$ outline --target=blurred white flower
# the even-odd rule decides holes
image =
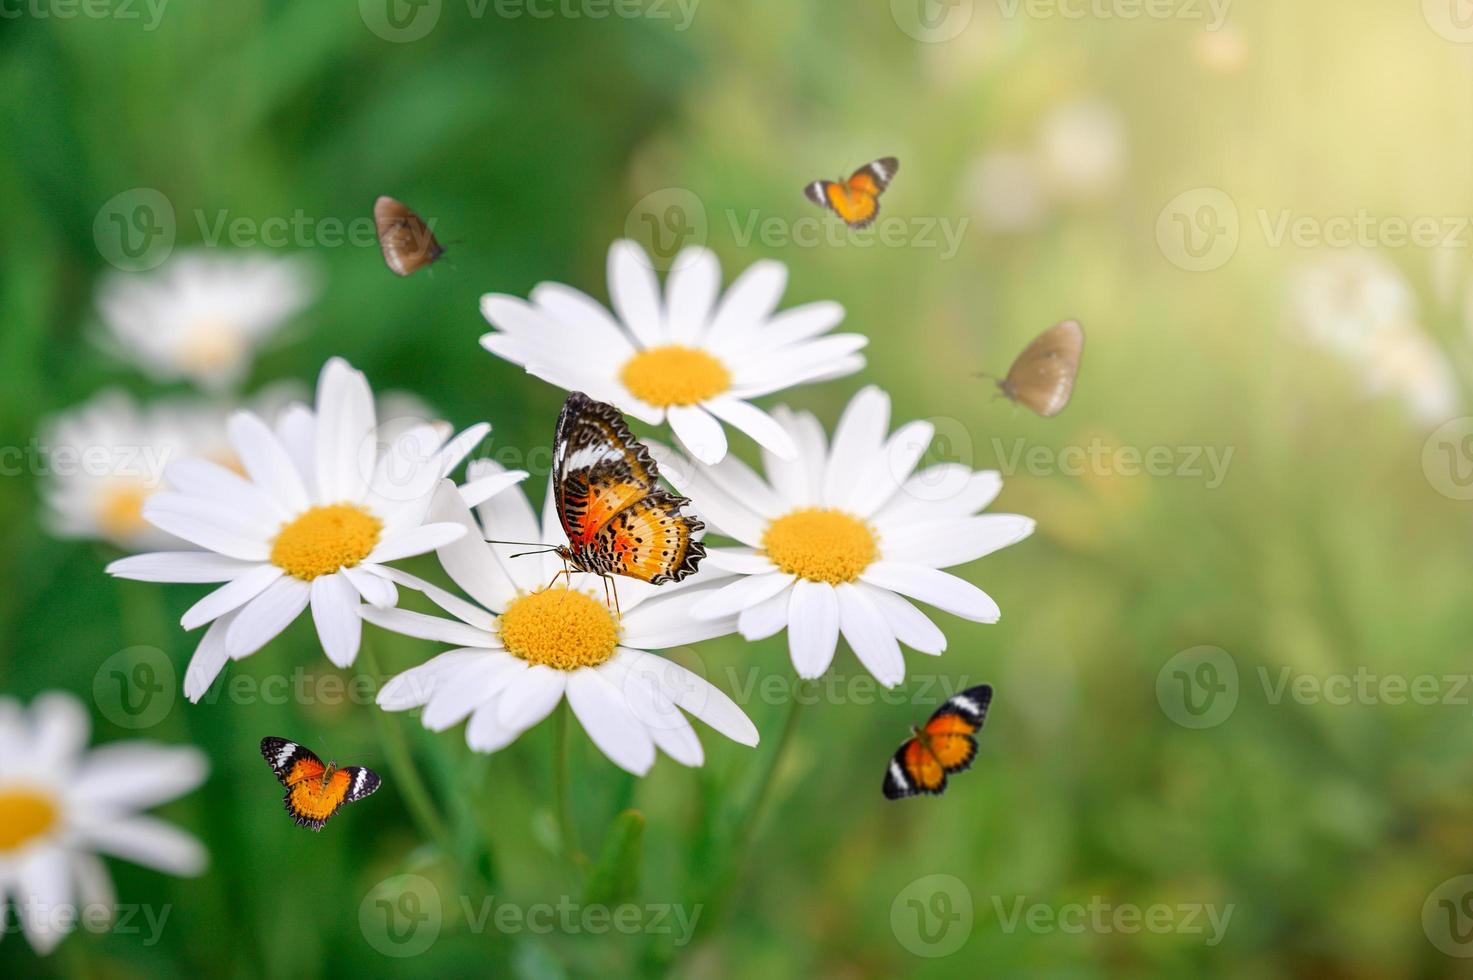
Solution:
[[[1416,325],[1408,323],[1396,328],[1379,332],[1372,338],[1364,359],[1365,380],[1370,394],[1395,396],[1401,399],[1419,422],[1428,427],[1434,427],[1460,414],[1460,391],[1455,373],[1444,351]]]
[[[82,703],[70,693],[52,692],[38,696],[27,711],[14,698],[0,697],[0,838],[0,920],[6,898],[15,906],[24,934],[37,954],[49,953],[86,912],[102,906],[110,919],[116,903],[112,879],[99,854],[106,854],[173,875],[200,875],[207,863],[207,853],[195,837],[142,811],[185,795],[202,784],[209,773],[205,755],[193,747],[173,747],[139,741],[114,743],[88,751],[90,722]]]
[[[1084,202],[1097,200],[1115,191],[1125,176],[1128,159],[1127,137],[1123,118],[1116,107],[1100,99],[1084,99],[1057,106],[1045,116],[1040,125],[1037,140],[1038,167],[1049,190],[1060,199]]]
[[[427,522],[426,517],[436,487],[490,430],[483,422],[446,441],[447,430],[430,422],[413,427],[384,444],[367,378],[336,357],[325,365],[318,384],[316,410],[295,404],[280,414],[273,428],[251,411],[238,411],[228,420],[228,435],[245,475],[201,458],[173,462],[165,474],[172,489],[150,497],[143,516],[154,525],[205,550],[146,553],[110,563],[107,571],[120,577],[154,582],[225,583],[186,611],[180,624],[190,630],[210,624],[189,666],[184,683],[185,695],[197,702],[229,659],[244,659],[275,637],[309,606],[325,653],[336,666],[349,666],[355,661],[361,637],[360,600],[391,607],[398,597],[384,563],[431,551],[464,533],[460,524]]]
[[[166,399],[144,408],[122,390],[107,390],[45,422],[39,435],[34,463],[44,478],[41,491],[45,505],[44,522],[57,536],[106,540],[128,551],[182,545],[182,541],[154,527],[142,518],[144,502],[164,486],[164,468],[173,461],[199,456],[232,466],[234,457],[224,436],[226,409],[204,398],[183,397]]]
[[[466,743],[476,751],[495,752],[544,719],[565,698],[589,737],[613,763],[639,776],[654,764],[657,748],[687,767],[702,765],[705,754],[686,712],[742,745],[757,745],[759,733],[744,712],[719,689],[675,662],[648,652],[728,634],[735,630],[736,615],[700,621],[691,615],[692,606],[710,594],[706,569],[674,585],[659,586],[618,577],[618,608],[610,608],[598,576],[572,572],[564,585],[554,586],[564,564],[551,552],[511,558],[519,547],[489,544],[485,538],[567,544],[550,494],[540,522],[523,493],[512,485],[527,475],[484,460],[471,464],[463,492],[443,483],[432,517],[461,524],[469,532],[437,552],[447,573],[479,606],[395,570],[394,581],[422,591],[455,619],[438,618],[400,609],[362,608],[361,616],[383,628],[456,647],[390,680],[379,693],[378,704],[390,712],[423,707],[422,724],[431,731],[442,731],[467,720]],[[478,507],[479,525],[466,505]]]
[[[1193,51],[1199,65],[1209,71],[1224,75],[1236,73],[1245,66],[1251,54],[1251,49],[1246,33],[1234,23],[1225,23],[1216,30],[1203,30],[1196,35],[1193,41]]]
[[[1367,251],[1352,251],[1328,255],[1302,265],[1292,273],[1289,290],[1289,315],[1291,322],[1313,342],[1347,355],[1364,355],[1376,333],[1417,321],[1417,302],[1413,290],[1398,269],[1379,254]]]
[[[633,241],[619,240],[610,247],[608,258],[609,291],[617,319],[589,296],[562,284],[542,283],[533,289],[529,302],[508,295],[488,294],[481,300],[482,315],[497,329],[480,338],[483,348],[568,391],[582,391],[654,426],[667,420],[679,441],[699,459],[714,463],[726,456],[728,445],[723,422],[746,433],[763,446],[787,457],[795,451],[784,430],[750,400],[788,388],[845,376],[864,367],[862,334],[829,334],[845,315],[838,303],[822,301],[776,312],[787,282],[787,267],[767,259],[750,265],[721,295],[721,271],[716,255],[706,248],[689,247],[675,257],[663,293],[647,254]]]
[[[979,514],[1002,489],[1000,474],[947,463],[914,472],[935,434],[931,422],[913,421],[890,434],[890,399],[876,387],[867,387],[850,400],[829,445],[815,417],[779,407],[774,414],[800,446],[800,456],[789,462],[764,452],[765,480],[733,457],[712,468],[674,458],[662,447],[654,447],[664,476],[691,499],[712,530],[738,540],[744,547],[707,549],[706,566],[738,576],[690,609],[696,619],[739,616],[738,627],[747,640],[763,639],[786,629],[793,666],[801,678],[817,678],[829,668],[841,633],[866,669],[887,688],[903,681],[906,671],[901,642],[927,655],[944,652],[947,638],[909,599],[918,600],[974,622],[995,623],[1000,615],[997,603],[974,585],[940,569],[973,561],[1027,538],[1035,530],[1032,518],[1008,514]]]
[[[995,233],[1012,234],[1030,231],[1039,226],[1046,217],[1050,207],[1034,155],[1021,151],[988,151],[975,160],[964,178],[964,195],[967,207],[984,227]]]
[[[315,277],[303,258],[253,254],[217,254],[197,252],[176,255],[153,273],[113,273],[99,288],[98,307],[109,345],[157,381],[183,379],[215,391],[238,383],[248,372],[256,348],[312,302],[317,292]]]

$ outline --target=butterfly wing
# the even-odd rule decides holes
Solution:
[[[593,400],[581,392],[573,392],[566,401],[556,426],[554,463],[555,501],[561,523],[574,551],[591,545],[602,528],[619,512],[655,489],[659,473],[647,449],[634,438],[622,416],[613,406]]]
[[[346,773],[351,781],[343,802],[350,803],[371,795],[380,787],[381,783],[380,777],[372,770],[365,767],[353,766],[343,767],[341,772]]]
[[[945,790],[947,783],[946,770],[925,747],[917,737],[904,742],[891,761],[882,788],[887,799],[898,799],[919,794],[939,795]]]
[[[949,773],[965,770],[971,766],[977,751],[975,733],[983,726],[992,697],[991,685],[980,685],[959,693],[946,701],[930,718],[923,729],[924,741],[937,762]]]
[[[825,208],[832,209],[829,197],[829,188],[835,186],[834,182],[820,179],[812,182],[805,186],[804,191],[806,197],[815,204]]]
[[[402,277],[408,276],[438,259],[444,250],[426,223],[414,212],[401,202],[388,196],[381,196],[375,201],[374,214],[376,230],[385,262],[394,273]]]
[[[898,170],[898,160],[893,157],[886,157],[874,161],[855,171],[847,181],[850,190],[877,197],[886,189]]]
[[[320,772],[316,778],[306,779],[288,788],[284,801],[285,809],[297,824],[318,832],[335,813],[344,805],[370,795],[379,788],[380,780],[376,773],[364,767],[351,766],[336,770],[324,782]]]
[[[313,752],[300,744],[280,737],[265,737],[261,743],[261,753],[271,766],[274,774],[283,785],[289,788],[305,780],[321,776],[326,767]]]
[[[680,507],[689,501],[661,490],[655,490],[617,512],[596,534],[592,549],[603,558],[608,571],[659,585],[682,579],[696,571],[706,549],[692,536],[705,527],[699,519],[681,514]]]
[[[998,384],[1007,397],[1026,406],[1043,417],[1054,417],[1068,405],[1076,379],[1082,354],[1083,332],[1079,322],[1070,320],[1059,323],[1044,332],[1028,345],[1013,363],[1006,378]]]

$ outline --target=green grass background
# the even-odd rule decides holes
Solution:
[[[563,280],[605,299],[604,254],[644,195],[679,186],[700,198],[726,275],[765,255],[790,265],[788,304],[833,297],[870,341],[864,374],[781,396],[832,423],[852,391],[875,382],[893,393],[896,419],[936,417],[962,459],[997,466],[997,445],[1211,446],[1235,451],[1220,489],[1186,478],[1012,474],[997,507],[1039,519],[1032,540],[964,569],[1005,611],[990,628],[938,614],[951,648],[939,661],[912,655],[904,702],[805,706],[728,899],[720,902],[737,822],[786,716],[782,697],[747,704],[765,739],[754,752],[703,731],[709,763],[694,772],[663,759],[645,781],[627,779],[573,731],[573,806],[584,847],[597,853],[616,812],[634,806],[649,820],[632,901],[703,906],[698,940],[676,949],[668,937],[477,932],[460,920],[460,895],[529,905],[583,894],[552,830],[552,722],[488,759],[396,717],[455,832],[449,852],[424,841],[394,781],[313,836],[289,824],[255,745],[277,733],[383,768],[371,707],[180,702],[145,737],[199,744],[213,761],[208,785],[160,812],[201,836],[213,857],[208,875],[185,882],[112,861],[122,901],[171,906],[161,943],[78,933],[42,962],[13,934],[0,943],[0,974],[140,977],[393,975],[777,977],[1465,977],[1423,934],[1422,902],[1442,880],[1473,869],[1473,707],[1269,703],[1257,672],[1469,673],[1468,506],[1437,494],[1420,466],[1425,435],[1396,402],[1363,398],[1349,370],[1288,336],[1281,313],[1287,271],[1311,255],[1264,243],[1255,212],[1469,215],[1470,51],[1436,36],[1414,5],[1240,2],[1231,9],[1252,50],[1242,72],[1207,73],[1191,56],[1201,21],[1005,19],[982,1],[963,40],[923,45],[900,31],[886,4],[702,3],[686,32],[664,19],[475,18],[456,0],[425,39],[391,45],[369,31],[352,3],[169,4],[156,32],[114,19],[20,17],[0,28],[0,434],[24,446],[43,418],[110,384],[155,391],[91,343],[93,286],[107,270],[91,230],[102,203],[132,186],[160,189],[178,212],[181,246],[200,238],[193,216],[359,218],[386,192],[433,218],[451,252],[430,274],[396,280],[371,248],[306,246],[325,271],[326,292],[291,337],[259,358],[251,382],[313,378],[327,356],[345,355],[379,387],[414,390],[459,426],[486,418],[496,426],[488,451],[546,446],[563,394],[478,350],[480,294]],[[1087,95],[1116,103],[1130,135],[1130,169],[1118,195],[1006,238],[973,224],[955,258],[912,247],[739,247],[727,214],[808,217],[801,185],[890,152],[904,161],[883,213],[956,219],[965,213],[964,175],[978,152],[1024,143],[1049,107]],[[106,546],[52,541],[39,526],[36,480],[0,480],[0,690],[25,697],[58,686],[89,699],[99,663],[124,646],[156,645],[182,670],[195,643],[175,623],[201,589],[110,581]],[[886,758],[933,701],[937,677],[998,688],[979,763],[943,798],[888,804],[877,791]],[[1065,315],[1083,320],[1090,339],[1074,404],[1051,422],[993,401],[974,371],[999,371],[1031,335]],[[1234,904],[1226,937],[1004,929],[996,914],[1019,896],[1054,907],[1073,902]],[[1154,239],[1158,211],[1182,189],[1223,187],[1245,216],[1239,253],[1220,270],[1193,275],[1167,262]],[[358,908],[376,882],[409,870],[435,881],[447,907],[443,932],[424,955],[391,961],[364,940]],[[1156,703],[1157,670],[1179,649],[1218,645],[1236,658],[1243,692],[1230,720],[1202,732],[1176,726]],[[943,959],[912,956],[892,931],[891,902],[913,880],[942,872],[967,882],[976,917],[964,948]],[[726,639],[691,652],[719,684],[791,675],[784,642]],[[232,674],[335,674],[303,621]],[[1428,251],[1384,250],[1422,293],[1428,328],[1449,345],[1466,340],[1459,312],[1432,300]],[[387,670],[420,662],[431,646],[368,631]],[[94,711],[98,740],[136,737]],[[844,649],[834,670],[860,673]]]

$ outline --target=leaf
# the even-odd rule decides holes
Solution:
[[[639,810],[628,809],[619,814],[612,823],[606,836],[602,854],[589,876],[585,890],[585,902],[589,904],[614,905],[631,896],[637,884],[646,819]]]

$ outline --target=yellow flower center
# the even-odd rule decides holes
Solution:
[[[359,507],[350,503],[311,507],[281,529],[273,543],[270,560],[294,577],[307,581],[356,565],[366,557],[378,543],[383,522]]]
[[[98,526],[107,537],[125,539],[144,531],[149,527],[143,516],[143,505],[153,491],[140,483],[118,483],[107,488],[102,498],[97,516]]]
[[[649,404],[662,407],[694,405],[727,391],[732,383],[730,373],[721,361],[704,351],[679,345],[668,345],[639,352],[626,362],[621,371],[621,379],[632,394]]]
[[[23,789],[0,790],[0,853],[17,850],[22,846],[48,833],[58,821],[59,811],[52,798],[38,791]]]
[[[598,600],[583,592],[561,587],[523,595],[513,600],[500,617],[499,624],[501,639],[507,651],[524,660],[566,671],[600,665],[613,655],[619,638],[620,628],[614,613]]]
[[[767,556],[783,571],[806,579],[834,584],[854,581],[879,555],[874,532],[863,520],[841,511],[817,508],[806,508],[791,512],[772,521],[763,535],[762,543]]]
[[[240,331],[227,321],[219,318],[206,317],[190,325],[180,342],[177,355],[180,366],[195,372],[206,372],[227,368],[240,360],[244,353],[244,342]]]

